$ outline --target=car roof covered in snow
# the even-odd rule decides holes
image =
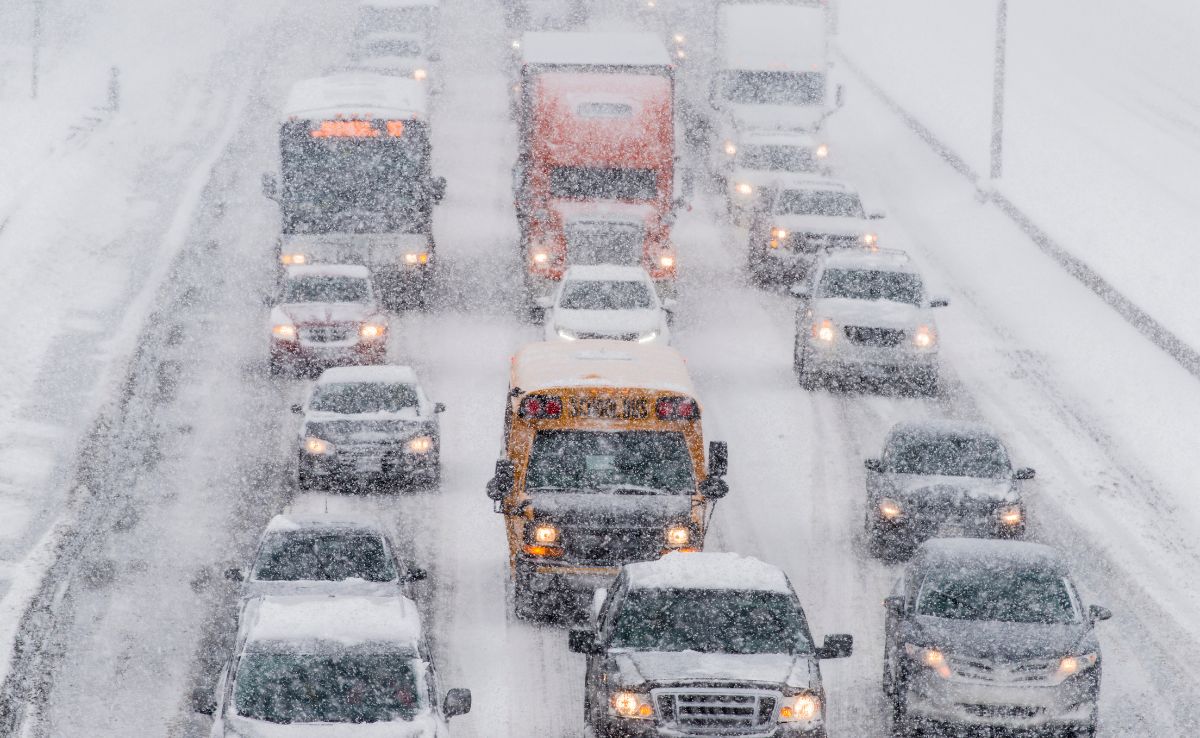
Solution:
[[[643,267],[637,266],[605,265],[574,265],[568,267],[562,278],[564,282],[569,280],[578,281],[649,281],[649,275]]]
[[[662,41],[656,34],[645,32],[544,32],[526,32],[521,39],[522,60],[525,65],[542,66],[601,67],[670,67],[670,59]]]
[[[278,533],[302,530],[332,529],[345,530],[358,530],[383,536],[383,528],[374,521],[363,518],[355,518],[344,514],[326,513],[304,513],[302,514],[282,514],[276,515],[269,521],[265,533]]]
[[[672,552],[657,560],[628,564],[623,567],[630,589],[708,589],[765,591],[791,593],[792,589],[783,570],[754,558],[734,553],[701,552],[689,553]]]
[[[953,571],[982,570],[989,571],[1030,568],[1043,569],[1065,576],[1069,573],[1064,557],[1055,549],[1047,545],[1023,541],[968,538],[944,538],[928,540],[919,546],[913,560],[915,567],[919,569],[940,569]]]
[[[513,357],[512,387],[522,393],[558,388],[614,387],[678,393],[695,399],[695,392],[683,358],[674,348],[612,340],[584,340],[529,343]]]
[[[311,276],[335,276],[365,279],[370,279],[370,271],[366,266],[341,264],[313,264],[311,265],[294,265],[286,267],[285,275],[289,279]]]
[[[797,173],[781,172],[776,179],[775,188],[783,190],[811,190],[856,192],[855,188],[845,182],[832,178],[806,173]]]
[[[359,7],[385,8],[387,9],[396,8],[423,7],[421,6],[436,7],[440,4],[440,0],[359,0]]]
[[[862,248],[860,249],[841,249],[829,252],[821,259],[822,266],[827,269],[860,269],[878,271],[917,273],[917,268],[906,252],[896,249],[880,249]]]
[[[796,71],[820,71],[825,69],[827,48],[825,11],[818,6],[808,6],[791,3],[765,3],[745,4],[727,3],[721,5],[718,14],[719,34],[723,43],[720,52],[720,59],[725,69]]]
[[[889,436],[901,436],[918,438],[941,437],[950,437],[990,439],[998,439],[997,435],[991,427],[979,422],[953,419],[928,419],[916,421],[906,421],[897,423],[889,430]]]
[[[276,650],[279,644],[286,644],[285,649],[321,647],[349,648],[366,644],[386,644],[415,654],[419,652],[422,630],[418,609],[412,601],[402,595],[386,596],[270,595],[255,599],[247,610],[245,636],[248,648],[254,649],[257,643],[264,650]]]
[[[750,129],[741,133],[737,138],[738,143],[748,145],[784,145],[804,147],[815,147],[818,143],[811,133],[799,131],[792,131],[773,129]]]
[[[307,119],[318,120],[339,118],[365,120],[398,118],[411,119],[423,119],[427,113],[426,93],[423,84],[415,80],[362,72],[348,72],[340,74],[302,80],[293,84],[283,111],[283,120]]]
[[[316,382],[317,386],[338,383],[377,383],[410,384],[415,385],[419,383],[415,372],[410,366],[390,365],[375,365],[371,366],[355,366],[333,367],[324,369]]]

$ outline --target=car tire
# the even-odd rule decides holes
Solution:
[[[273,356],[268,359],[268,372],[271,377],[276,378],[284,376],[286,372],[286,368],[281,360]]]
[[[919,392],[924,395],[930,397],[936,397],[939,393],[940,384],[938,368],[934,367],[921,373],[916,380],[916,386]]]
[[[537,595],[529,586],[521,584],[519,580],[513,583],[512,592],[512,612],[516,619],[533,622],[541,622],[545,617],[545,609],[543,604],[539,599]]]

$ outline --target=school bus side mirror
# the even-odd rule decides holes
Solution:
[[[494,501],[500,501],[510,493],[515,483],[515,466],[511,460],[501,459],[496,462],[494,476],[487,484],[487,496]]]
[[[728,466],[728,447],[726,442],[720,441],[711,441],[709,445],[708,454],[708,477],[723,477],[727,474]]]

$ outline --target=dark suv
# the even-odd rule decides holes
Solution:
[[[883,688],[891,703],[897,734],[908,735],[953,725],[1024,730],[1052,731],[1056,735],[1094,736],[1101,677],[1101,652],[1094,625],[1112,616],[1104,607],[1084,607],[1060,554],[1047,546],[1023,542],[968,539],[937,539],[922,544],[885,603],[886,610]]]
[[[872,555],[883,557],[908,555],[919,542],[935,536],[1018,537],[1024,536],[1026,517],[1018,481],[1032,479],[1036,473],[1030,468],[1013,469],[1006,447],[994,433],[981,424],[940,420],[896,424],[888,433],[881,458],[867,459],[865,528]]]
[[[659,560],[624,565],[610,591],[598,590],[593,611],[594,628],[570,631],[570,650],[586,654],[585,719],[599,738],[733,736],[764,738],[825,738],[825,699],[818,660],[851,655],[852,636],[831,635],[818,647],[810,635],[805,613],[786,575],[779,569],[752,558],[726,553],[670,553]]]

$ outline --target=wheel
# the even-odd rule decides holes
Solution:
[[[286,368],[280,359],[273,356],[268,359],[268,372],[271,377],[282,377],[286,372]]]
[[[318,486],[317,481],[313,475],[300,468],[297,472],[297,488],[302,491],[306,491],[314,489]]]
[[[1079,726],[1074,729],[1073,734],[1075,738],[1095,738],[1097,731],[1097,726],[1093,723]]]
[[[421,478],[422,485],[428,489],[436,490],[440,487],[441,479],[441,471],[440,458],[435,458],[423,472]]]
[[[917,390],[923,395],[931,397],[937,396],[939,392],[939,374],[938,369],[934,367],[920,373],[915,382]]]
[[[543,619],[545,608],[537,594],[527,584],[523,584],[518,580],[513,583],[512,594],[512,600],[513,614],[519,619],[529,621],[539,621]]]
[[[884,560],[892,558],[892,555],[890,547],[874,528],[868,529],[868,551],[870,556],[877,559]]]

